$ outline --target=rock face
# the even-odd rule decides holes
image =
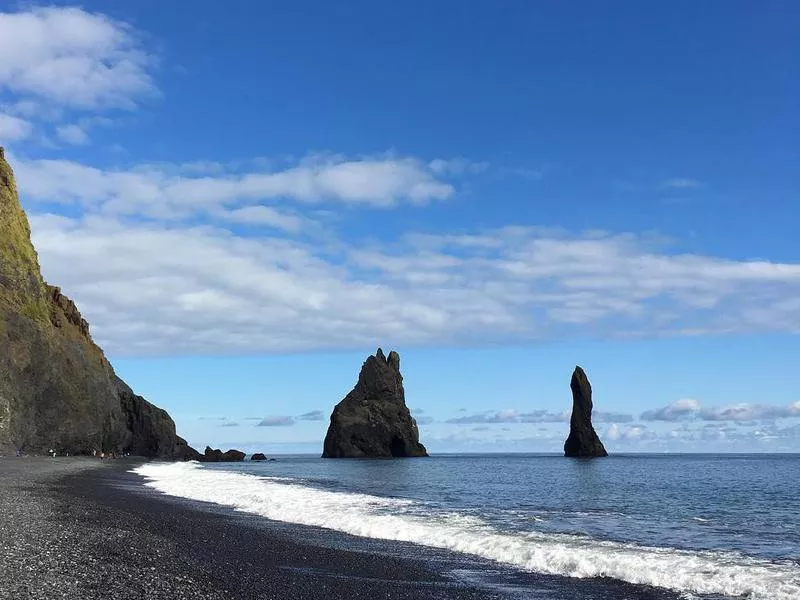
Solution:
[[[220,449],[212,449],[211,447],[207,446],[204,451],[201,460],[205,462],[221,462],[223,453]]]
[[[59,453],[90,454],[93,450],[172,459],[199,457],[176,433],[174,423],[167,413],[138,396],[115,375],[113,368],[90,336],[88,325],[73,302],[58,288],[47,284],[42,278],[36,253],[31,241],[28,220],[19,202],[14,175],[0,147],[0,448],[17,449],[33,453],[56,449]]]
[[[185,440],[177,436],[174,422],[166,411],[153,405],[142,397],[135,394],[127,384],[120,379],[116,378],[118,394],[126,420],[126,427],[131,433],[131,439],[128,445],[127,451],[134,455],[143,456],[169,457],[178,460],[200,460],[201,455],[187,444]]]
[[[379,347],[375,356],[368,357],[361,369],[357,383],[353,389],[335,408],[331,416],[330,424],[324,443],[323,458],[402,457],[413,457],[428,456],[425,447],[420,443],[417,425],[405,403],[405,397],[398,353],[391,351],[387,359]]]
[[[607,456],[607,452],[592,425],[591,418],[593,408],[591,384],[581,366],[577,366],[572,376],[570,385],[573,397],[573,407],[570,425],[570,433],[564,445],[565,457],[600,457]]]
[[[223,453],[220,449],[213,449],[207,446],[205,449],[204,454],[198,459],[205,462],[238,462],[243,461],[246,455],[245,453],[235,449],[231,449]]]
[[[262,453],[254,453],[251,457],[250,461],[265,461],[267,460],[266,456]]]

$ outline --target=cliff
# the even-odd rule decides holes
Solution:
[[[19,201],[14,174],[0,147],[0,447],[19,449],[28,452],[45,452],[52,448],[61,453],[87,454],[95,450],[173,459],[194,458],[198,456],[176,433],[174,423],[167,413],[138,396],[118,378],[103,352],[92,340],[87,323],[74,303],[59,288],[47,284],[42,277],[36,252],[31,241],[29,223]]]
[[[570,385],[573,397],[573,406],[570,424],[570,432],[564,446],[565,457],[602,457],[608,455],[594,428],[591,421],[593,406],[591,385],[584,371],[580,366],[576,366],[572,376]]]
[[[357,383],[353,389],[335,408],[331,416],[330,424],[324,443],[323,458],[396,457],[413,457],[428,456],[425,447],[420,443],[417,425],[406,405],[399,355],[393,350],[386,359],[380,347],[375,355],[368,357],[361,369]]]

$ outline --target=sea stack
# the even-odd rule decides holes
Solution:
[[[564,445],[564,452],[566,457],[603,457],[608,455],[593,426],[591,420],[593,406],[591,385],[584,371],[580,366],[576,366],[572,376],[570,385],[573,398],[573,406],[570,424],[570,433]]]
[[[406,405],[402,376],[400,370],[400,357],[396,351],[390,352],[387,359],[380,347],[374,356],[369,356],[362,366],[357,383],[353,389],[334,409],[324,444],[322,458],[427,457],[426,448],[420,443],[417,424]]]
[[[20,204],[13,172],[0,147],[0,450],[19,450],[30,453],[45,453],[52,448],[59,453],[88,454],[103,452],[125,453],[169,459],[193,459],[199,456],[176,432],[175,424],[168,414],[136,394],[117,376],[101,349],[93,342],[89,328],[75,304],[57,287],[47,284],[42,277],[36,252],[31,242],[29,222]]]

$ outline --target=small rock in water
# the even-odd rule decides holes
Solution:
[[[235,449],[231,449],[223,453],[221,450],[212,448],[207,446],[200,460],[207,462],[236,462],[243,461],[246,456],[245,453]]]

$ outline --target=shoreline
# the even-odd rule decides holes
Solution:
[[[144,486],[141,477],[129,471],[146,459],[126,458],[104,461],[88,458],[0,458],[0,580],[0,599],[18,600],[61,598],[88,600],[95,598],[202,599],[309,599],[394,598],[453,600],[524,598],[568,599],[585,597],[659,600],[677,598],[671,592],[602,579],[576,579],[519,572],[492,562],[410,544],[356,537],[324,529],[267,520],[213,505],[165,496]]]

